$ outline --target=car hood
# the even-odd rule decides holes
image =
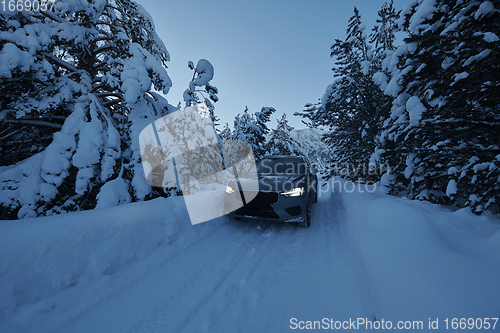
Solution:
[[[272,191],[277,192],[284,192],[289,191],[296,187],[304,186],[305,180],[305,175],[282,175],[264,174],[266,175],[259,174],[258,177],[259,190],[262,191],[268,192]],[[240,182],[243,189],[245,186],[251,180],[240,178]],[[232,180],[229,186],[236,190],[238,189],[238,185],[236,184],[236,180]]]

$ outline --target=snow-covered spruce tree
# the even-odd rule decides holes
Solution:
[[[249,135],[250,143],[252,147],[256,161],[259,161],[265,154],[266,150],[265,145],[266,141],[266,137],[270,131],[267,124],[270,120],[271,115],[276,111],[273,107],[262,107],[260,111],[256,112],[252,117],[252,120],[249,125],[247,131]]]
[[[373,48],[372,65],[376,67],[377,70],[382,70],[382,62],[385,58],[387,54],[396,49],[395,43],[396,37],[396,33],[400,30],[397,23],[400,17],[400,12],[394,8],[393,0],[389,3],[385,3],[378,12],[378,17],[376,21],[376,24],[372,30],[369,40]]]
[[[10,164],[0,171],[0,201],[3,218],[20,218],[114,205],[135,200],[142,200],[151,195],[151,188],[146,182],[141,164],[138,137],[145,125],[174,109],[165,99],[151,91],[152,87],[166,94],[172,83],[165,69],[169,55],[164,45],[155,32],[151,17],[139,4],[128,0],[88,1],[57,0],[52,11],[24,12],[0,17],[0,123],[3,164]]]
[[[391,114],[387,121],[387,127],[381,137],[382,148],[377,154],[390,165],[393,175],[390,186],[393,193],[402,191],[412,198],[425,199],[439,203],[454,203],[461,207],[470,205],[477,214],[486,209],[495,212],[499,212],[500,182],[500,108],[500,3],[487,1],[459,1],[437,0],[434,4],[430,2],[412,1],[403,12],[400,24],[409,34],[405,44],[398,48],[388,66],[393,75],[385,91],[394,98]]]
[[[232,136],[232,132],[231,128],[230,128],[228,123],[226,122],[222,130],[219,135],[222,140],[230,140]]]
[[[270,120],[271,115],[276,111],[274,107],[262,107],[261,110],[254,114],[250,114],[247,107],[241,116],[239,114],[235,117],[234,124],[234,129],[232,137],[233,140],[241,140],[247,142],[251,145],[255,159],[258,161],[265,155],[266,149],[265,145],[266,141],[266,137],[270,130],[267,125]]]
[[[373,39],[377,41],[377,52],[373,52],[372,47],[368,42],[368,36],[365,25],[361,20],[359,10],[355,7],[353,16],[349,19],[346,40],[337,39],[331,49],[331,56],[336,58],[334,73],[334,83],[328,86],[319,106],[311,104],[307,104],[303,116],[310,119],[312,125],[326,127],[329,132],[324,135],[324,141],[332,148],[332,153],[329,158],[330,170],[330,176],[339,171],[348,178],[354,180],[366,180],[374,176],[368,170],[369,161],[376,145],[376,137],[380,132],[383,120],[387,117],[390,107],[389,97],[385,96],[373,79],[375,73],[380,72],[381,60],[377,58],[383,55],[385,50],[392,47],[393,37],[394,32],[391,28],[394,17],[385,14],[388,10],[393,11],[392,5],[385,5],[378,15],[384,15],[379,20],[380,24],[376,30]]]
[[[269,139],[266,143],[266,149],[267,153],[272,155],[301,156],[307,156],[307,155],[302,148],[299,143],[294,140],[290,135],[290,133],[294,128],[288,125],[288,121],[286,118],[286,114],[284,113],[281,119],[276,119],[278,124],[276,128],[271,131]]]
[[[246,106],[243,114],[237,114],[234,119],[234,129],[231,138],[232,142],[245,142],[250,143],[252,138],[249,133],[249,129],[250,125],[254,120],[252,115],[248,112],[248,108]],[[233,161],[237,161],[237,156],[242,156],[246,150],[246,147],[238,144],[230,144],[226,146],[225,152],[225,158]]]
[[[237,114],[234,119],[232,138],[234,140],[241,140],[246,142],[250,142],[250,137],[248,133],[248,128],[253,121],[252,116],[248,111],[250,110],[246,107],[242,114]]]

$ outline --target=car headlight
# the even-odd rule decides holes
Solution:
[[[227,184],[225,192],[228,194],[231,194],[235,192],[233,188],[228,185]]]
[[[301,196],[304,192],[304,187],[298,187],[291,190],[292,191],[282,192],[281,195],[288,197],[292,197]]]

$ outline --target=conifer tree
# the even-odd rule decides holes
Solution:
[[[277,119],[278,124],[276,128],[272,130],[269,139],[266,144],[266,150],[269,154],[273,155],[298,156],[306,156],[305,152],[304,152],[299,143],[294,140],[290,135],[290,133],[294,128],[288,125],[288,121],[286,118],[286,114],[284,113],[281,119]]]
[[[334,70],[334,82],[327,89],[321,100],[319,105],[308,104],[302,116],[308,118],[314,126],[326,127],[328,132],[323,139],[331,147],[330,166],[330,176],[339,171],[350,179],[357,180],[367,180],[372,175],[368,174],[360,174],[358,166],[362,163],[368,165],[376,145],[376,138],[389,111],[390,106],[389,99],[374,81],[374,76],[380,69],[381,60],[376,57],[383,56],[385,47],[391,48],[391,36],[395,33],[389,27],[394,25],[395,17],[385,15],[386,11],[393,11],[392,5],[384,5],[388,8],[379,12],[386,16],[380,18],[381,26],[375,31],[379,34],[371,38],[375,40],[383,40],[387,43],[377,44],[377,52],[373,52],[372,48],[368,41],[366,26],[362,22],[359,10],[355,7],[353,16],[349,19],[347,32],[345,40],[337,39],[331,48],[331,56],[336,59]]]
[[[220,133],[220,138],[223,140],[230,140],[232,136],[232,132],[230,128],[228,123],[226,122],[221,132]]]
[[[249,126],[248,131],[250,135],[250,143],[253,149],[256,161],[259,161],[265,154],[266,149],[265,146],[266,141],[266,137],[270,131],[267,124],[270,120],[271,115],[276,111],[273,107],[262,107],[260,111],[255,113],[252,118],[252,121]]]
[[[477,214],[486,209],[495,212],[499,212],[500,140],[498,130],[500,123],[499,101],[500,97],[500,53],[500,6],[499,2],[438,0],[432,8],[426,3],[416,2],[403,13],[401,24],[409,36],[387,62],[392,75],[385,92],[394,97],[391,113],[386,122],[387,127],[380,137],[381,148],[377,154],[390,165],[393,175],[391,189],[393,193],[402,192],[413,198],[425,199],[440,203],[453,203],[461,207],[470,205]]]
[[[234,123],[234,127],[232,139],[235,140],[239,140],[247,142],[250,142],[250,136],[248,132],[248,129],[253,120],[252,116],[249,112],[248,107],[245,107],[245,109],[241,115],[239,113],[236,117],[235,115]]]
[[[153,92],[152,88],[167,94],[171,84],[165,68],[170,55],[156,33],[151,17],[139,4],[129,0],[112,0],[96,2],[57,0],[52,10],[34,12],[20,11],[14,16],[0,16],[0,133],[2,164],[11,165],[0,172],[0,202],[3,218],[19,218],[113,205],[134,200],[142,200],[152,195],[151,187],[147,184],[141,164],[138,137],[141,130],[150,122],[175,109],[161,96]]]
[[[250,115],[248,108],[246,107],[242,115],[236,115],[234,123],[234,129],[232,137],[233,140],[241,140],[247,142],[251,145],[256,162],[264,156],[266,150],[265,146],[266,136],[269,132],[267,124],[270,120],[271,115],[276,111],[273,107],[262,107],[260,111]]]
[[[370,36],[370,42],[374,50],[374,61],[382,61],[385,57],[385,52],[395,50],[396,46],[395,47],[396,34],[399,30],[397,23],[400,17],[400,11],[397,11],[394,7],[394,1],[392,0],[388,3],[385,3],[379,11],[377,20]]]

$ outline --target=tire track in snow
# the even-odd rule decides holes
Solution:
[[[283,267],[284,276],[280,283],[280,289],[275,298],[276,303],[270,303],[270,308],[267,312],[268,317],[266,321],[267,332],[277,332],[281,330],[282,324],[290,319],[287,318],[288,306],[293,297],[295,285],[294,284],[294,272],[300,271],[300,261],[302,257],[304,245],[304,241],[307,229],[298,228],[293,231],[296,241],[292,243],[290,257],[287,252],[281,257],[269,262],[269,266],[277,265],[280,260]],[[290,239],[284,239],[284,243],[289,243]],[[254,317],[248,319],[251,319],[255,322],[258,320]],[[255,329],[251,330],[247,332],[255,332]]]
[[[296,268],[303,240],[304,230],[288,224],[265,222],[266,229],[262,230],[259,238],[249,240],[247,248],[234,258],[228,269],[224,268],[224,272],[213,271],[197,289],[203,291],[202,295],[191,293],[190,300],[185,300],[184,309],[193,309],[187,313],[183,312],[183,322],[179,325],[169,326],[169,330],[177,332],[190,332],[194,331],[207,332],[225,332],[244,331],[243,327],[252,327],[249,324],[256,309],[262,306],[265,291],[277,289],[271,302],[264,302],[273,305],[274,309],[280,309],[284,312],[286,300],[290,290],[290,284],[285,282],[290,278],[290,273]],[[165,331],[167,322],[159,316],[170,311],[172,316],[177,309],[168,304],[164,304],[158,308],[152,316],[153,320],[147,325],[139,326],[140,331]],[[277,317],[275,312],[270,311],[275,324]],[[290,237],[294,238],[295,242],[290,246]]]
[[[272,223],[256,242],[253,242],[246,252],[242,256],[242,260],[239,260],[225,276],[221,276],[216,285],[212,287],[213,291],[209,293],[197,307],[189,317],[189,322],[183,323],[180,331],[184,331],[188,332],[193,331],[198,327],[203,327],[205,332],[231,332],[238,331],[258,304],[258,300],[260,296],[257,288],[251,288],[251,280],[255,279],[256,271],[262,272],[261,268],[268,260],[263,259],[272,257],[275,252],[276,242],[276,238],[283,234],[287,234],[289,228],[283,224]],[[222,304],[219,304],[221,300],[226,302]]]
[[[377,320],[377,310],[378,304],[376,291],[369,278],[365,259],[361,250],[359,242],[363,240],[361,236],[362,232],[366,229],[367,219],[363,218],[362,220],[357,219],[353,220],[348,217],[345,207],[343,210],[340,219],[344,222],[340,224],[340,231],[342,235],[344,248],[343,248],[342,252],[346,258],[352,270],[354,279],[356,283],[361,299],[366,298],[367,302],[362,302],[364,313],[359,315],[370,320]],[[343,200],[343,196],[351,194],[349,193],[339,193],[336,200],[340,202]],[[342,207],[345,205],[341,203]]]
[[[309,231],[305,233],[299,268],[295,273],[294,280],[293,292],[287,306],[287,316],[276,331],[289,331],[290,318],[296,318],[300,320],[320,320],[325,317],[331,317],[342,312],[344,300],[345,290],[353,289],[351,280],[345,278],[345,274],[349,267],[342,255],[344,241],[339,231],[343,208],[336,195],[331,193],[331,189],[327,187],[321,194],[313,212],[313,222]]]
[[[318,286],[325,272],[319,267],[327,267],[323,264],[330,263],[328,259],[334,251],[332,245],[337,243],[331,240],[333,226],[328,215],[328,211],[330,192],[321,192],[318,198],[318,202],[313,205],[312,218],[310,229],[299,229],[301,241],[296,250],[297,255],[286,287],[286,296],[282,304],[282,308],[280,312],[279,320],[269,324],[269,332],[280,332],[287,328],[290,318],[295,317],[300,317],[302,310],[309,311],[310,301],[316,296],[307,291],[305,299],[303,295],[300,295],[302,291],[312,285]],[[310,279],[312,273],[320,273],[314,274],[314,278]]]
[[[105,306],[107,302],[111,302],[114,298],[123,293],[128,293],[136,287],[137,283],[139,283],[150,274],[187,251],[194,245],[210,242],[212,238],[221,233],[227,232],[231,225],[228,223],[221,223],[220,226],[200,235],[196,234],[194,238],[180,243],[176,242],[176,235],[171,234],[172,230],[180,228],[182,233],[182,224],[176,224],[168,225],[169,229],[164,231],[169,235],[168,253],[165,249],[165,243],[148,257],[144,258],[143,261],[149,263],[150,269],[145,269],[142,267],[136,269],[137,262],[132,263],[131,266],[125,268],[124,272],[120,271],[114,274],[104,276],[99,280],[95,284],[106,287],[106,293],[95,293],[103,296],[99,298],[89,299],[86,302],[87,306],[82,309],[71,309],[66,317],[54,323],[49,327],[50,331],[58,331],[62,328],[77,327],[82,325],[85,326],[94,319],[100,316],[94,309]],[[119,279],[125,282],[118,285],[110,283],[112,279]],[[128,274],[128,278],[120,279],[121,274]],[[83,297],[77,293],[69,297]],[[75,292],[71,288],[64,292]],[[91,290],[84,290],[85,293],[90,294]]]
[[[299,228],[294,224],[282,224],[270,238],[269,247],[260,253],[260,259],[249,275],[245,292],[234,301],[235,306],[227,305],[228,310],[232,309],[238,318],[230,327],[224,328],[224,332],[251,332],[262,331],[262,327],[266,327],[268,332],[277,332],[276,328],[281,324],[286,311],[286,306],[291,295],[293,285],[291,284],[293,273],[297,270],[304,238],[304,229]],[[240,304],[245,311],[237,311]],[[265,326],[260,324],[263,321],[267,322]]]
[[[119,326],[111,328],[117,332],[125,332],[146,316],[159,303],[163,302],[167,296],[171,294],[174,289],[186,281],[186,276],[189,276],[199,269],[199,265],[221,253],[226,252],[228,247],[234,246],[235,243],[244,239],[246,234],[251,231],[251,227],[237,228],[229,224],[224,224],[217,231],[201,238],[199,242],[192,244],[172,257],[168,246],[163,248],[152,260],[152,264],[157,263],[156,269],[149,271],[135,279],[131,280],[125,285],[98,303],[95,307],[90,308],[75,321],[69,321],[65,326],[71,331],[88,331],[103,330],[107,323],[111,321],[123,323]],[[113,277],[115,279],[126,278],[127,270]],[[167,259],[154,262],[162,253],[167,255]],[[198,262],[189,262],[191,258],[196,258]],[[130,265],[129,270],[134,271],[134,265]]]
[[[350,234],[351,230],[346,219],[346,211],[343,200],[343,194],[339,188],[333,189],[327,187],[328,191],[323,192],[318,203],[314,221],[311,227],[311,232],[305,234],[299,270],[294,273],[294,281],[293,294],[290,299],[286,313],[287,317],[283,318],[282,325],[273,331],[293,331],[290,319],[295,318],[299,321],[320,321],[324,318],[342,321],[352,318],[366,317],[370,312],[365,309],[370,307],[371,300],[366,290],[366,282],[362,277],[362,270],[357,262],[361,259],[353,255],[353,242],[355,235]]]
[[[224,277],[243,259],[244,255],[253,242],[262,234],[262,231],[256,232],[256,226],[254,222],[245,224],[237,222],[233,228],[244,227],[236,236],[229,234],[228,237],[231,241],[188,275],[185,275],[185,279],[179,283],[177,287],[166,294],[163,301],[157,304],[152,310],[144,322],[138,322],[138,326],[133,331],[164,332],[168,326],[168,331],[177,332],[181,331],[179,325],[190,319],[193,310],[189,310],[197,307],[198,303],[203,301],[204,293],[210,292],[214,285],[213,279],[221,276]],[[200,252],[210,251],[210,246],[206,249],[199,249]],[[265,225],[264,232],[269,225],[261,223],[259,226]],[[200,301],[200,291],[202,299]]]

